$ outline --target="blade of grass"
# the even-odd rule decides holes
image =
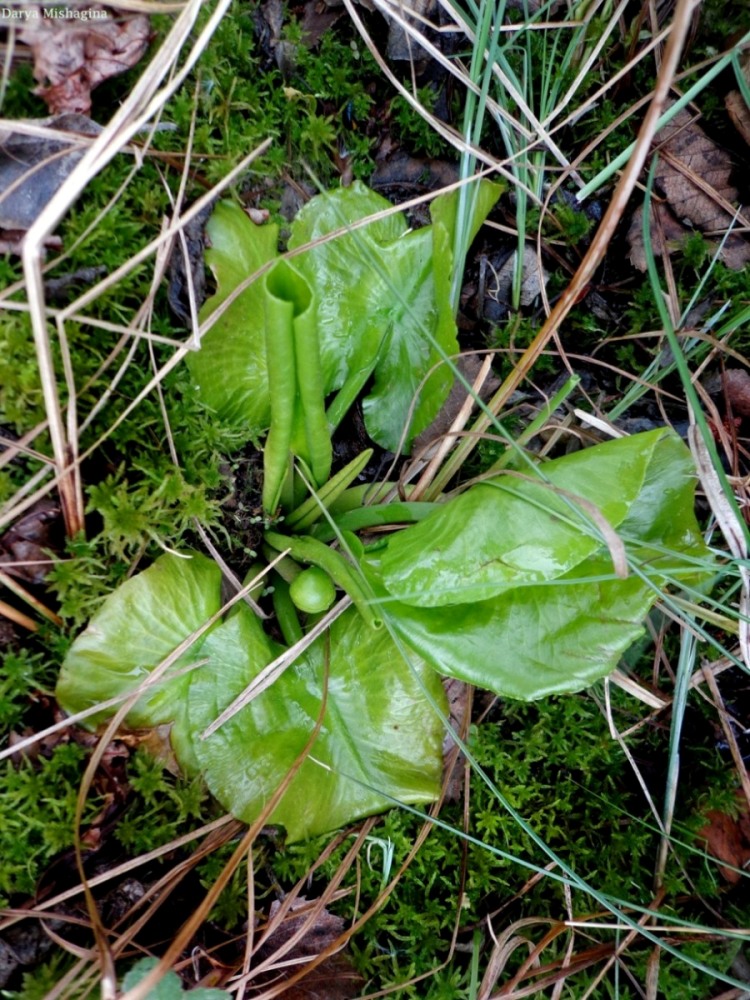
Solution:
[[[482,404],[483,413],[473,427],[474,436],[463,440],[434,481],[424,499],[432,500],[442,492],[471,452],[478,437],[492,425],[498,426],[495,420],[496,415],[525,377],[552,337],[558,334],[560,327],[582,291],[591,280],[606,251],[647,158],[650,147],[678,65],[683,45],[689,29],[694,0],[678,0],[670,34],[651,103],[642,123],[633,153],[629,159],[601,223],[592,240],[588,250],[573,277],[540,330],[487,406]]]
[[[699,80],[675,101],[668,110],[659,116],[656,123],[655,132],[664,127],[683,109],[708,87],[711,82],[733,63],[735,56],[750,40],[750,32],[747,32],[732,48],[714,63]],[[580,203],[600,188],[618,171],[627,165],[636,151],[640,138],[629,145],[578,192],[576,198]],[[687,16],[691,17],[693,8],[697,6],[698,0],[691,0]]]

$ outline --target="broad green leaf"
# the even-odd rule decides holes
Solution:
[[[312,733],[321,710],[327,657],[329,670],[326,712],[317,739],[269,821],[284,826],[291,842],[325,832],[392,806],[391,798],[418,805],[435,800],[440,786],[442,728],[428,702],[419,680],[442,706],[445,698],[438,677],[415,656],[413,673],[385,631],[373,632],[352,608],[333,623],[329,639],[322,637],[277,681],[206,740],[195,739],[195,751],[209,787],[218,800],[238,818],[251,823],[299,757]],[[245,609],[210,634],[201,652],[210,662],[193,675],[188,698],[188,714],[193,734],[200,734],[257,674],[275,652]]]
[[[425,228],[409,234],[385,250],[383,255],[391,279],[388,283],[392,304],[392,320],[385,348],[379,357],[371,390],[363,402],[364,422],[370,437],[384,448],[398,453],[404,430],[408,427],[405,451],[409,449],[410,442],[432,422],[449,392],[455,376],[447,364],[438,364],[445,355],[455,355],[458,350],[455,321],[452,315],[439,309],[436,297],[432,266],[433,258],[432,230]]]
[[[188,636],[219,610],[221,572],[214,562],[201,554],[193,553],[189,559],[166,553],[147,569],[121,585],[107,598],[81,634],[76,638],[64,660],[56,691],[57,700],[66,711],[74,713],[133,690]],[[151,726],[172,721],[176,706],[184,699],[189,683],[189,675],[169,679],[170,675],[197,661],[201,645],[201,639],[170,668],[167,676],[142,696],[128,714],[127,721],[132,727]],[[91,726],[115,713],[114,708],[88,719]]]
[[[257,437],[269,427],[270,415],[265,346],[264,291],[261,280],[257,280],[240,294],[204,336],[199,351],[188,355],[186,361],[200,399],[228,425],[244,431],[248,439]],[[204,322],[241,283],[277,257],[278,229],[275,225],[256,226],[237,204],[220,201],[206,227],[211,246],[205,257],[215,274],[218,290],[205,304],[199,315]]]
[[[692,456],[679,437],[672,433],[665,433],[659,440],[646,470],[646,475],[638,495],[618,529],[624,540],[641,545],[637,552],[638,561],[649,562],[649,571],[653,573],[657,570],[666,573],[670,567],[678,566],[680,579],[689,581],[693,578],[705,579],[714,559],[705,543],[694,514],[694,502],[696,475]]]
[[[296,249],[385,210],[391,210],[388,216],[319,244],[293,259],[295,267],[306,277],[315,294],[323,372],[328,392],[340,388],[353,371],[365,369],[372,364],[392,323],[392,298],[384,287],[382,249],[401,238],[408,229],[402,213],[393,213],[391,203],[356,181],[350,187],[319,195],[302,208],[293,222],[289,248]]]
[[[626,649],[643,634],[642,620],[660,594],[636,577],[583,583],[576,575],[546,585],[518,588],[486,601],[455,606],[447,614],[445,608],[416,608],[404,604],[388,605],[395,628],[409,644],[438,671],[492,691],[501,696],[525,700],[582,690],[611,672]],[[576,568],[587,575],[611,574],[611,564],[606,559],[591,560]]]
[[[326,394],[343,388],[348,405],[372,374],[372,387],[364,402],[365,422],[370,436],[383,447],[397,451],[405,427],[409,424],[407,443],[430,424],[447,395],[454,376],[447,365],[434,366],[445,356],[457,353],[456,329],[449,303],[455,206],[455,195],[435,200],[437,225],[409,233],[402,213],[395,213],[387,201],[358,183],[312,199],[293,222],[289,249],[296,250],[342,229],[337,237],[318,243],[294,258],[294,263],[313,291],[312,304]],[[256,281],[237,298],[204,337],[201,350],[187,358],[200,398],[228,424],[244,431],[248,438],[257,437],[269,427],[270,413],[265,344],[265,285]],[[221,202],[207,227],[212,246],[206,257],[215,272],[218,290],[201,311],[202,321],[212,314],[242,282],[277,257],[277,232],[274,226],[255,227],[238,206]],[[499,194],[498,186],[482,182],[472,225],[475,232]],[[390,214],[358,228],[360,221],[382,211]]]
[[[170,970],[147,995],[146,1000],[196,1000],[229,1000],[230,994],[221,989],[201,987],[185,991],[178,975]],[[128,972],[123,979],[121,988],[123,992],[128,991],[138,985],[158,964],[158,959],[147,957],[139,960]]]
[[[401,637],[438,671],[491,690],[502,696],[529,700],[555,694],[578,691],[610,673],[625,650],[642,634],[642,621],[665,587],[675,580],[700,584],[712,574],[712,555],[703,541],[694,513],[695,476],[691,457],[681,440],[669,431],[641,435],[641,445],[654,445],[637,493],[618,529],[629,554],[646,578],[633,571],[625,580],[614,578],[610,554],[602,547],[561,576],[550,576],[549,581],[508,588],[489,599],[450,607],[416,607],[390,600],[376,552],[365,565],[370,579]],[[591,455],[612,453],[611,445],[588,449]],[[401,533],[401,537],[417,532],[416,526]],[[590,466],[590,474],[595,477],[598,466]],[[625,465],[631,474],[638,466]]]
[[[392,214],[313,247],[297,259],[297,265],[315,290],[324,373],[329,391],[340,388],[351,375],[374,368],[374,383],[362,406],[369,436],[384,448],[398,451],[404,429],[409,425],[407,443],[430,424],[448,393],[454,375],[444,364],[422,381],[443,356],[457,353],[455,322],[449,306],[450,258],[438,261],[434,248],[432,226],[408,234],[401,215]],[[379,212],[393,209],[390,203],[358,183],[312,199],[295,221],[289,247],[297,248]],[[500,191],[490,185],[484,188],[475,222],[478,227]],[[442,220],[439,249],[444,251],[447,223]],[[450,198],[439,208],[441,219],[448,219]],[[418,389],[419,395],[412,415],[411,410]]]
[[[472,487],[456,499],[441,506],[417,525],[392,536],[380,558],[380,570],[386,588],[393,597],[413,605],[427,607],[484,600],[516,587],[531,586],[560,577],[602,547],[602,536],[585,504],[593,505],[614,529],[622,523],[647,481],[651,464],[656,461],[656,472],[665,464],[656,458],[662,448],[672,454],[675,446],[669,443],[671,432],[660,430],[611,441],[547,463],[540,470],[550,485],[509,474]],[[653,484],[649,496],[659,490]]]

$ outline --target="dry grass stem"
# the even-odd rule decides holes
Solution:
[[[678,0],[665,55],[650,104],[640,129],[633,153],[618,183],[602,220],[581,263],[542,327],[488,405],[488,412],[495,416],[506,404],[511,395],[528,375],[531,368],[551,339],[557,335],[562,324],[583,290],[592,279],[607,250],[608,246],[637,182],[646,160],[664,108],[689,28],[695,0]],[[453,456],[433,483],[429,498],[433,498],[441,491],[473,449],[473,440],[467,439],[456,450]],[[493,418],[485,412],[478,419],[473,429],[476,434],[481,434],[489,428]]]
[[[750,571],[747,564],[748,554],[743,527],[737,523],[736,515],[723,491],[716,472],[699,431],[693,423],[689,429],[688,440],[694,457],[700,481],[717,522],[732,555],[736,561],[736,568],[741,581],[741,588],[738,611],[739,639],[741,656],[746,666],[750,669]]]

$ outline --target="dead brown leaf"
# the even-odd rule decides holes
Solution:
[[[265,0],[265,2],[257,6],[254,15],[254,19],[262,52],[277,65],[284,79],[288,80],[294,72],[298,58],[298,44],[283,38],[283,28],[285,16],[285,4],[280,0]]]
[[[91,91],[102,82],[131,68],[142,58],[148,45],[150,29],[148,16],[118,14],[99,4],[76,8],[76,17],[45,17],[43,4],[27,3],[21,6],[27,17],[18,35],[19,41],[30,47],[34,58],[34,76],[39,85],[35,90],[53,113],[76,112],[87,115],[91,107]]]
[[[745,267],[750,259],[750,245],[745,239],[738,237],[730,237],[724,243],[720,253],[719,258],[728,268],[734,271],[740,271]]]
[[[389,30],[387,46],[387,56],[392,61],[416,62],[427,58],[427,52],[411,37],[403,26],[398,21],[389,18]],[[411,24],[419,25],[422,20],[422,29],[424,32],[424,21],[430,21],[435,17],[437,6],[435,0],[403,0],[398,6],[401,17]]]
[[[16,128],[0,128],[0,253],[20,253],[25,234],[84,155],[86,147],[80,138],[96,136],[102,128],[85,115],[75,114],[65,114],[48,118],[19,121]],[[44,244],[51,248],[60,248],[60,237],[50,236]]]
[[[656,256],[671,252],[694,230],[711,235],[722,236],[735,222],[734,203],[738,193],[730,179],[733,166],[730,155],[705,134],[688,110],[682,110],[657,135],[659,158],[655,174],[654,191],[664,201],[652,203],[651,228],[653,251]],[[750,260],[750,244],[740,236],[729,235],[721,248],[720,258],[730,269],[739,270]],[[627,236],[631,263],[640,270],[646,270],[646,259],[642,235],[642,208],[634,214]]]
[[[177,776],[183,773],[176,759],[170,738],[172,723],[160,725],[146,729],[130,731],[120,730],[118,736],[119,742],[132,753],[140,749],[160,762],[164,769]]]
[[[532,305],[536,298],[540,295],[542,288],[546,286],[549,276],[539,260],[536,250],[531,245],[524,245],[522,268],[522,279],[520,297],[520,305],[525,306]],[[486,295],[495,301],[507,304],[510,302],[518,252],[516,251],[510,255],[501,267],[495,271],[494,280],[486,283]]]
[[[732,220],[732,215],[721,205],[721,201],[732,202],[737,198],[737,189],[729,182],[733,164],[730,155],[710,139],[695,121],[689,111],[683,109],[656,136],[660,156],[655,177],[656,189],[664,196],[677,219],[705,231],[723,231]]]
[[[372,188],[386,195],[393,192],[402,198],[411,196],[414,191],[434,190],[455,183],[458,179],[458,171],[456,165],[444,160],[411,157],[406,151],[395,151],[388,147],[393,137],[387,136],[378,151],[377,156],[378,163],[372,175],[370,183]]]
[[[316,916],[302,937],[289,952],[285,952],[285,959],[315,956],[335,942],[345,928],[344,919],[332,914],[324,907]],[[264,943],[262,951],[274,952],[293,937],[310,919],[310,912],[315,905],[315,900],[309,900],[301,896],[292,902],[287,916]],[[283,905],[278,901],[273,901],[270,906],[269,921],[272,921]]]
[[[734,415],[746,417],[750,415],[750,375],[745,369],[728,369],[723,373],[722,381],[725,394]]]
[[[429,59],[429,54],[407,31],[398,19],[387,17],[389,24],[388,38],[386,52],[389,60],[397,62],[421,62]],[[425,32],[425,25],[436,20],[439,5],[433,0],[400,0],[392,5],[398,12],[401,19]],[[541,0],[509,0],[507,6],[521,11],[527,16],[537,12],[541,6]],[[553,8],[561,6],[558,2],[553,4]],[[549,11],[551,17],[553,12],[552,7]]]
[[[44,499],[37,502],[0,537],[0,568],[9,574],[31,584],[42,584],[53,564],[49,554],[49,550],[59,549],[63,539],[61,514],[59,504],[49,500]]]
[[[750,108],[741,91],[737,89],[728,93],[725,98],[725,106],[731,121],[746,143],[750,146]],[[750,49],[747,49],[740,58],[740,69],[746,85],[750,86]]]
[[[716,810],[709,811],[706,816],[707,823],[697,835],[706,842],[708,853],[731,866],[720,868],[721,875],[732,885],[737,884],[742,878],[741,872],[732,869],[742,869],[750,860],[750,812],[741,792],[738,796],[739,815],[736,819],[726,813]]]
[[[289,913],[279,927],[275,929],[258,951],[255,960],[262,960],[281,950],[279,957],[279,967],[273,971],[274,977],[289,978],[298,971],[300,959],[313,958],[337,941],[345,930],[345,921],[324,908],[317,914],[301,939],[288,951],[283,951],[283,945],[310,920],[310,911],[315,905],[315,901],[300,897],[291,904]],[[338,953],[326,959],[301,980],[278,995],[286,1000],[349,1000],[360,995],[363,980],[354,970],[345,955]],[[276,900],[270,906],[269,921],[273,920],[282,904]]]
[[[704,386],[711,395],[719,397],[735,417],[750,417],[750,374],[744,369],[734,368],[736,369],[728,369],[717,375],[710,377],[704,381]]]
[[[455,379],[450,393],[437,415],[430,425],[415,438],[412,451],[414,455],[424,458],[429,448],[447,434],[465,402],[467,394],[464,384]],[[464,354],[457,359],[456,366],[467,382],[472,384],[478,376],[482,363],[482,359],[472,354]],[[479,394],[482,399],[487,400],[499,386],[499,380],[491,373],[483,384]]]
[[[322,38],[345,13],[345,9],[343,5],[336,7],[331,6],[323,0],[307,0],[302,25],[302,34],[307,47],[314,48]]]
[[[725,106],[730,119],[736,129],[742,137],[746,144],[750,145],[750,109],[739,90],[732,90],[725,97]]]
[[[327,959],[313,970],[300,981],[290,986],[278,995],[284,1000],[352,1000],[361,995],[363,980],[344,957],[337,955]]]

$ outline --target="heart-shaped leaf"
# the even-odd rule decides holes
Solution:
[[[178,645],[219,610],[221,572],[213,561],[196,552],[185,558],[170,554],[163,555],[149,568],[119,586],[105,601],[73,643],[65,658],[57,684],[56,697],[66,711],[74,713],[134,690]],[[172,721],[175,707],[185,695],[190,680],[184,669],[198,659],[202,639],[197,642],[170,667],[166,676],[143,695],[128,713],[127,721],[132,727],[151,726]],[[114,708],[88,719],[89,725],[113,715]]]
[[[383,582],[390,595],[405,603],[426,607],[485,600],[517,586],[533,586],[562,576],[602,547],[602,534],[592,515],[592,507],[615,529],[623,522],[646,482],[655,458],[671,435],[664,428],[648,433],[611,441],[547,463],[538,470],[549,485],[510,473],[473,487],[454,500],[442,506],[417,525],[392,536],[379,559]]]
[[[187,773],[202,773],[215,796],[238,817],[252,822],[307,744],[320,712],[327,675],[327,710],[310,758],[306,759],[272,817],[294,840],[326,831],[390,807],[396,801],[420,804],[433,801],[438,794],[441,774],[442,726],[425,693],[444,708],[444,694],[437,675],[416,656],[407,661],[387,632],[374,632],[354,609],[346,611],[318,641],[267,690],[204,742],[199,735],[281,649],[265,633],[260,621],[246,605],[237,606],[172,666],[170,674],[200,660],[205,662],[178,677],[168,676],[143,695],[126,717],[130,725],[143,728],[171,722],[172,750]],[[75,712],[134,690],[165,657],[220,609],[220,572],[212,561],[195,552],[189,560],[164,554],[153,565],[114,591],[67,653],[56,695],[66,711]],[[113,714],[112,708],[91,720],[95,723]]]
[[[611,579],[611,562],[601,559],[588,561],[576,568],[576,575],[546,585],[517,588],[489,600],[452,607],[448,614],[445,608],[420,608],[398,604],[390,608],[394,624],[400,635],[438,671],[492,691],[501,696],[526,700],[582,690],[611,672],[626,649],[641,636],[646,614],[660,593],[634,576],[626,580]],[[577,572],[601,577],[600,582],[582,582]]]
[[[209,636],[201,651],[210,661],[192,676],[188,700],[188,717],[201,770],[214,796],[238,818],[252,823],[304,750],[320,715],[327,681],[326,709],[318,736],[269,821],[284,826],[291,841],[322,833],[391,807],[395,801],[421,805],[435,800],[440,789],[442,726],[424,691],[444,709],[444,693],[438,677],[415,655],[407,662],[385,629],[375,633],[353,608],[346,611],[333,623],[328,636],[321,637],[278,680],[206,740],[196,738],[249,683],[275,652],[250,612],[244,608]]]
[[[712,557],[702,538],[693,510],[695,479],[691,456],[677,436],[665,429],[594,447],[578,455],[549,463],[544,470],[551,481],[596,503],[616,524],[629,556],[640,571],[623,580],[615,577],[609,552],[602,546],[561,573],[559,568],[590,548],[591,536],[582,529],[580,545],[570,534],[569,525],[552,515],[548,523],[551,549],[540,532],[539,560],[534,562],[534,550],[524,551],[524,566],[504,561],[503,544],[517,557],[520,528],[536,521],[538,507],[516,509],[520,522],[482,520],[498,512],[498,504],[485,489],[478,494],[490,504],[486,511],[477,502],[469,509],[485,529],[471,552],[470,534],[457,549],[457,537],[473,527],[456,500],[440,512],[439,531],[424,532],[438,514],[390,538],[384,551],[373,552],[365,564],[370,581],[383,601],[383,609],[402,638],[440,672],[487,688],[502,696],[527,700],[584,689],[611,672],[621,654],[642,634],[642,621],[667,585],[704,582],[711,573]],[[419,563],[422,592],[408,604],[394,600],[407,579],[411,599],[417,585],[408,576],[408,557]],[[453,580],[454,607],[445,609],[445,593],[433,581],[447,579],[447,554],[452,551],[459,588]],[[464,595],[493,591],[493,597],[467,603]],[[390,575],[385,566],[404,572]],[[508,585],[515,577],[522,585]]]

